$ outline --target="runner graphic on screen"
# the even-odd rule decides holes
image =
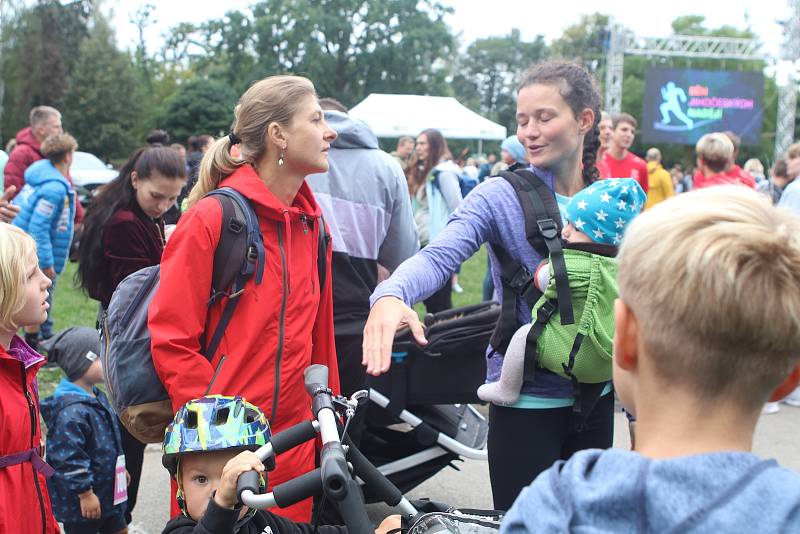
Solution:
[[[692,119],[687,116],[681,108],[681,103],[684,103],[688,100],[686,94],[682,88],[676,86],[674,82],[671,81],[661,88],[661,94],[664,101],[660,106],[660,111],[662,115],[662,124],[667,124],[671,122],[669,114],[671,112],[691,130],[694,124]]]

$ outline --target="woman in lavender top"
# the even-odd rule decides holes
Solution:
[[[364,332],[363,361],[368,373],[377,376],[389,370],[391,347],[395,331],[401,325],[408,325],[419,343],[426,344],[422,326],[411,305],[426,298],[448,282],[459,265],[487,242],[495,287],[500,288],[500,268],[495,250],[502,247],[516,262],[533,269],[542,259],[526,240],[523,212],[513,188],[504,178],[494,177],[477,186],[452,215],[447,225],[430,244],[400,266],[390,278],[377,287],[371,298],[371,312]],[[555,374],[537,371],[535,379],[524,383],[519,401],[510,407],[490,405],[489,464],[495,509],[508,509],[521,490],[557,459],[566,459],[579,449],[611,447],[613,435],[613,399],[609,387],[588,418],[582,430],[577,431],[571,414],[574,401],[571,383]],[[552,188],[560,207],[565,206],[571,196],[597,179],[595,162],[598,145],[600,100],[593,78],[583,67],[567,62],[547,62],[531,69],[525,76],[518,91],[517,108],[517,136],[526,150],[531,169]],[[503,356],[490,345],[487,349],[487,383],[495,382],[499,378]],[[530,322],[531,309],[521,300],[516,313],[519,325]]]

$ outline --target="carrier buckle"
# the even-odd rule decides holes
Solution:
[[[557,238],[558,234],[558,227],[555,222],[551,219],[543,219],[541,220],[537,220],[537,224],[542,235],[545,239],[550,240]]]

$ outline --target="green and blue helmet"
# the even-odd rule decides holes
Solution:
[[[230,449],[256,450],[267,443],[271,436],[270,428],[264,413],[256,406],[237,396],[209,395],[188,402],[178,410],[172,422],[167,427],[162,447],[162,463],[172,476],[176,476],[179,456],[185,453],[215,451]]]

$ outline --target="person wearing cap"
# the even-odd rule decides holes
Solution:
[[[574,377],[581,383],[609,383],[611,376],[612,341],[614,329],[613,305],[618,295],[616,280],[617,266],[615,256],[626,227],[642,211],[647,197],[636,179],[611,179],[597,182],[576,194],[567,205],[567,223],[562,232],[565,262],[569,280],[571,300],[576,319],[574,324],[562,325],[555,311],[548,319],[536,342],[537,364],[544,369],[568,378]],[[556,300],[556,291],[553,269],[549,260],[544,259],[535,271],[534,284],[543,295],[532,310],[532,323],[521,326],[513,337],[506,352],[499,381],[479,386],[478,395],[484,401],[511,406],[518,401],[524,377],[525,354],[529,333],[537,322],[538,314],[548,301]],[[568,374],[561,364],[567,362],[570,355],[574,361],[572,369]],[[583,336],[579,348],[575,348],[576,336]]]
[[[55,361],[67,375],[58,385],[53,395],[41,401],[41,412],[48,429],[48,461],[55,470],[55,474],[47,481],[56,520],[64,523],[64,533],[103,532],[121,534],[127,532],[124,513],[128,481],[121,439],[115,417],[106,395],[96,387],[103,379],[98,331],[90,328],[81,327],[64,330],[41,344],[48,352],[50,361]]]

